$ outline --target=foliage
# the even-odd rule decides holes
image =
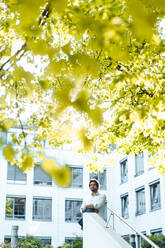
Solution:
[[[159,245],[157,246],[161,248],[165,247],[165,236],[164,235],[160,235],[156,236],[157,235],[153,235],[149,236],[146,236],[153,241],[156,245]],[[143,241],[142,242],[142,248],[150,248],[150,246],[145,240]]]
[[[60,248],[68,248],[72,247],[68,244],[62,244],[64,245],[57,247]]]
[[[83,246],[83,242],[82,238],[78,237],[76,237],[76,238],[73,245],[74,248],[82,248]]]
[[[17,247],[18,245],[18,248],[42,248],[42,244],[41,240],[32,236],[25,236],[27,237],[23,237],[19,239],[18,243]]]
[[[39,0],[33,1],[1,0],[0,7],[0,86],[1,90],[0,97],[0,130],[6,133],[10,127],[21,127],[21,132],[17,137],[13,132],[12,139],[14,146],[4,145],[4,155],[12,164],[16,164],[25,171],[34,165],[36,155],[48,160],[42,153],[43,142],[49,139],[49,144],[54,147],[61,146],[65,143],[76,143],[77,149],[89,152],[98,151],[107,152],[110,144],[118,143],[118,149],[127,154],[132,153],[137,154],[146,148],[151,155],[151,162],[157,165],[161,173],[165,172],[163,165],[165,153],[165,104],[164,100],[165,90],[164,51],[165,53],[164,26],[165,7],[163,0],[116,0],[112,1],[94,0],[89,1],[85,0]],[[61,178],[66,178],[65,186],[69,185],[67,166],[62,168],[61,172],[58,165],[55,173],[64,173]],[[33,142],[28,144],[27,139],[28,131],[36,132]],[[24,141],[23,147],[19,145]]]
[[[54,248],[52,245],[48,244],[46,244],[44,248]]]
[[[73,247],[76,248],[82,248],[83,246],[83,242],[82,238],[78,237],[76,237],[73,243]],[[70,244],[66,243],[61,246],[57,248],[69,248],[72,246]]]
[[[0,248],[11,248],[11,244],[0,244]]]

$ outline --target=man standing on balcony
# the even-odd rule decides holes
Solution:
[[[106,199],[106,198],[105,194],[102,194],[98,192],[99,186],[99,182],[94,178],[90,180],[89,184],[89,188],[91,192],[91,194],[90,195],[84,198],[80,211],[83,213],[86,212],[93,212],[98,213],[103,219],[104,217],[104,210]],[[83,228],[83,221],[82,218],[79,222],[82,230]]]

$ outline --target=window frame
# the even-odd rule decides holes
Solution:
[[[44,169],[43,171],[39,163],[37,163],[34,168],[33,171],[33,185],[38,186],[52,186],[52,179],[45,171],[44,173]],[[50,181],[45,182],[47,181],[43,182],[42,180],[39,181],[35,180],[35,168],[40,168],[41,169],[41,173],[42,171],[44,175],[45,174],[49,179],[50,177]],[[35,183],[35,182],[39,182],[40,183]]]
[[[156,236],[162,235],[163,233],[162,232],[162,228],[155,228],[157,229],[152,229],[150,230],[150,234]],[[156,234],[157,235],[155,235],[155,234]]]
[[[77,237],[65,237],[65,242],[66,244],[70,244],[70,248],[74,248],[74,241],[76,241]],[[82,237],[78,237],[82,240],[82,247],[80,248],[83,248],[83,238]],[[69,240],[71,241],[71,243],[66,241]]]
[[[71,167],[72,181],[70,187],[71,188],[75,188],[82,189],[83,187],[83,167],[82,166],[70,165],[69,163],[68,167],[69,166],[70,169]],[[73,177],[74,179],[73,174],[73,170],[76,169],[81,169],[82,171],[82,175],[81,173],[82,179],[82,185],[81,183],[78,187],[76,184],[73,184]]]
[[[76,198],[65,198],[65,215],[64,219],[65,217],[65,222],[70,223],[76,223],[80,220],[82,215],[80,211],[80,208],[82,204],[83,200],[84,199]],[[71,207],[71,217],[70,221],[67,217],[66,206],[66,201],[76,202],[80,202],[79,211],[78,213],[80,213],[80,216],[78,218],[74,217],[74,213],[75,213],[74,209],[72,209],[72,204]]]
[[[23,195],[19,196],[11,195],[6,195],[6,205],[7,203],[7,199],[10,198],[12,199],[12,209],[13,213],[12,216],[7,215],[6,208],[5,206],[5,219],[10,220],[20,220],[18,221],[25,220],[26,218],[26,196],[21,196]],[[18,204],[16,206],[15,199],[23,199],[24,201],[24,206],[23,211],[24,209],[24,215],[15,215],[16,208],[15,208]],[[17,216],[22,216],[22,218],[20,217]],[[14,202],[13,200],[14,198]]]
[[[136,153],[135,158],[135,177],[138,176],[142,175],[143,173],[144,175],[144,152],[141,152],[137,155]],[[142,154],[142,164],[143,162],[142,166],[143,168],[141,170],[139,169],[138,160],[140,154]]]
[[[19,168],[19,167],[15,165],[11,165],[10,164],[8,161],[7,166],[7,183],[12,184],[21,184],[23,185],[27,183],[27,174],[22,172]],[[9,179],[9,170],[10,166],[12,167],[10,168],[14,171],[13,178],[14,179]],[[20,174],[24,175],[24,178],[26,179],[20,180],[16,178],[17,172],[21,173],[19,174],[22,175]]]
[[[154,181],[150,183],[149,182],[150,194],[150,211],[155,211],[160,209],[161,207],[161,198],[160,185],[160,181],[159,179]],[[154,204],[152,203],[153,197],[152,192],[153,194],[153,187],[154,185],[158,185],[158,194],[159,200],[157,205],[155,204],[157,206],[153,206]]]
[[[51,222],[52,222],[52,198],[50,197],[37,196],[33,196],[33,200],[32,203],[33,201],[32,205],[33,203],[32,210],[32,220],[35,221]],[[34,201],[35,201],[39,200],[46,201],[46,200],[50,201],[50,217],[43,218],[39,217],[41,218],[38,217],[39,215],[38,213],[37,215],[33,213],[36,211],[39,211],[34,209],[35,208]],[[45,208],[44,210],[45,206],[42,206],[42,212],[46,211],[45,210]],[[36,215],[37,217],[35,217]]]
[[[141,248],[141,244],[144,239],[139,235],[137,235],[137,248]],[[146,231],[144,231],[140,232],[144,235],[146,235]]]
[[[50,244],[51,246],[52,242],[52,237],[50,236],[33,236],[36,238],[40,239],[42,243],[42,245],[44,248],[46,244]],[[44,243],[44,240],[48,240],[51,242],[47,243]]]
[[[90,181],[92,179],[97,179],[99,181],[100,187],[99,189],[102,190],[107,190],[107,171],[108,170],[104,169],[103,173],[99,172],[98,173],[94,173],[94,172],[89,173],[89,177]],[[105,171],[105,184],[103,185],[100,183],[101,179],[100,181],[100,174],[102,174],[104,173]]]
[[[121,201],[121,215],[124,219],[128,219],[129,217],[129,196],[128,192],[124,194],[123,193],[120,197]],[[128,212],[126,216],[124,215],[123,202],[122,202],[126,196],[127,198],[127,202],[128,200],[127,207],[127,212]]]
[[[120,163],[120,172],[121,180],[121,184],[128,182],[128,160],[129,159],[125,158],[121,160]],[[126,177],[123,177],[123,175],[125,171],[124,169],[123,171],[123,167],[126,167],[126,173]],[[125,165],[124,163],[125,161]],[[124,179],[125,178],[127,179]]]
[[[136,211],[135,215],[138,216],[146,213],[146,201],[145,190],[145,186],[142,186],[140,187],[136,189],[135,188],[136,198]],[[138,208],[139,210],[138,204],[139,200],[138,202],[138,193],[142,191],[144,191],[144,206],[143,211],[139,211]]]

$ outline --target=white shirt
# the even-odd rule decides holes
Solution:
[[[80,210],[82,213],[82,210],[85,206],[90,205],[94,205],[94,209],[95,208],[99,210],[99,213],[98,213],[103,219],[104,217],[104,209],[106,198],[105,194],[102,194],[98,192],[96,194],[92,194],[92,193],[86,197],[84,199],[81,207]]]

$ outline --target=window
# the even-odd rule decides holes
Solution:
[[[72,182],[70,187],[81,188],[83,187],[83,168],[77,167],[72,167],[70,166],[72,173]]]
[[[90,173],[90,179],[94,178],[98,180],[100,184],[100,189],[102,190],[106,190],[106,170],[104,170],[102,174],[101,172],[95,173]]]
[[[117,149],[117,144],[109,144],[108,154],[109,153],[110,153],[115,150]]]
[[[6,144],[7,142],[7,132],[3,131],[5,132],[1,131],[0,132],[0,139],[3,144]]]
[[[14,165],[10,165],[10,163],[8,163],[7,174],[7,178],[8,182],[13,183],[19,183],[24,184],[26,181],[26,174],[21,171],[18,167],[19,166]]]
[[[137,155],[135,155],[135,176],[136,176],[140,175],[144,173],[144,163],[143,152],[141,152]]]
[[[128,166],[127,159],[124,159],[124,160],[120,162],[121,176],[121,183],[124,183],[128,181]]]
[[[78,238],[72,237],[66,237],[65,239],[65,243],[69,244],[70,246],[70,248],[75,248],[73,247],[77,248],[75,247],[82,248],[83,247],[83,243],[82,238],[76,237]]]
[[[47,221],[51,221],[52,217],[52,199],[50,198],[44,198],[38,197],[34,197],[33,200],[33,220]]]
[[[51,237],[37,236],[34,237],[40,239],[42,243],[42,247],[44,247],[48,244],[51,245]]]
[[[153,229],[149,232],[151,232],[151,235],[157,236],[162,235],[162,228],[157,228],[159,229]]]
[[[129,206],[128,195],[129,194],[125,194],[121,196],[121,205],[122,217],[124,218],[128,218],[129,217],[128,204]]]
[[[25,219],[25,204],[26,200],[25,197],[17,197],[7,196],[6,199],[6,218],[11,219]]]
[[[150,198],[151,210],[155,210],[160,209],[161,205],[160,196],[160,183],[158,180],[157,182],[150,184]]]
[[[141,245],[144,240],[140,235],[137,235],[137,248],[141,248],[142,246]],[[142,234],[146,235],[146,232],[144,231],[140,233],[142,233]]]
[[[82,204],[82,200],[72,200],[68,199],[66,200],[65,201],[65,221],[68,222],[77,222],[79,221],[81,217],[80,208]]]
[[[11,235],[5,235],[4,238],[4,243],[6,244],[10,244],[11,242]],[[18,236],[18,240],[22,238],[24,236]],[[7,247],[8,247],[8,246],[7,245]],[[10,247],[10,246],[9,245],[9,247]]]
[[[38,165],[37,164],[34,168],[34,184],[39,185],[52,185],[52,180],[50,176],[44,172],[40,166]]]
[[[145,213],[145,191],[144,187],[141,188],[136,190],[136,215],[140,215]]]
[[[130,243],[130,238],[129,234],[127,235],[123,235],[122,238],[128,243]]]
[[[8,132],[7,137],[7,143],[10,144],[15,144],[20,146],[24,146],[25,142],[25,140],[27,145],[31,145],[34,141],[34,134],[32,133],[25,132],[25,138],[21,139],[23,138],[19,138],[24,134],[22,134],[22,130],[18,129],[17,130],[12,132]],[[14,143],[13,141],[13,137],[15,137],[16,138],[18,142]]]

